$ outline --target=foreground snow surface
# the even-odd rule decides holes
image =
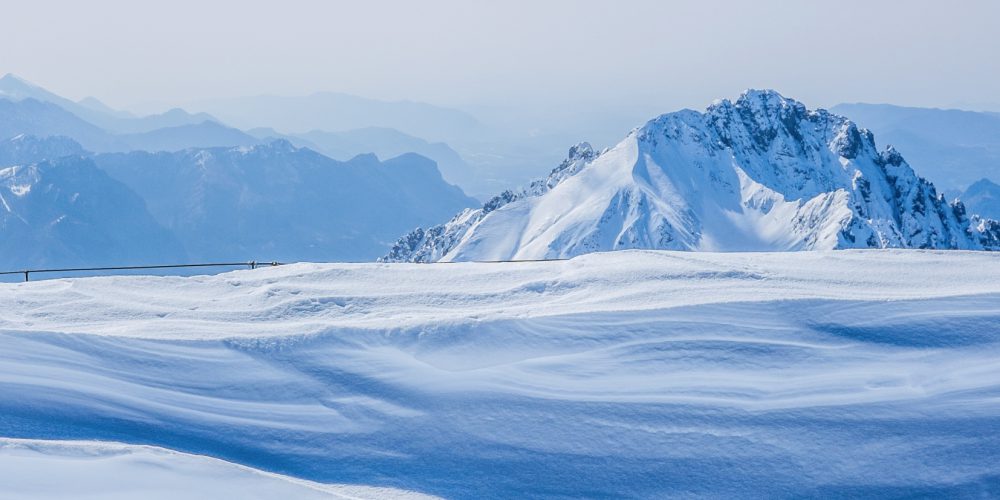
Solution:
[[[1000,254],[969,252],[868,251],[723,254],[630,251],[582,256],[568,261],[503,264],[302,264],[194,278],[144,277],[93,278],[0,285],[0,437],[82,442],[0,442],[0,470],[61,471],[68,460],[135,479],[143,492],[187,481],[203,492],[229,485],[276,497],[328,493],[403,495],[410,491],[456,498],[502,497],[711,496],[1000,495],[1000,326]],[[40,492],[15,489],[38,483],[0,481],[0,496],[65,491],[60,484],[39,484]],[[313,482],[395,488],[343,490]],[[86,477],[69,475],[67,481],[93,486]]]
[[[17,499],[56,498],[135,499],[152,500],[237,498],[242,499],[368,499],[379,500],[427,499],[433,497],[390,489],[322,484],[276,475],[202,456],[185,454],[154,447],[101,442],[0,439],[0,481],[3,498],[10,500]]]

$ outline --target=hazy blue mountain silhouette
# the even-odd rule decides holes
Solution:
[[[381,162],[373,155],[363,155],[346,162],[336,161],[309,149],[297,148],[285,140],[268,144],[231,148],[190,149],[171,153],[137,152],[99,155],[94,158],[99,166],[140,194],[159,223],[175,233],[193,259],[209,260],[251,255],[289,261],[374,260],[390,246],[398,235],[420,225],[443,220],[456,211],[478,204],[456,187],[443,181],[433,161],[411,153]]]
[[[5,270],[33,268],[121,265],[186,261],[184,249],[176,237],[156,221],[146,209],[144,201],[132,190],[97,167],[89,157],[71,156],[25,166],[0,168],[0,266]]]
[[[446,141],[456,137],[465,137],[473,135],[481,129],[481,124],[472,116],[462,111],[414,101],[385,101],[332,92],[320,92],[306,96],[274,96],[268,95],[222,99],[193,103],[191,107],[210,113],[226,122],[245,129],[270,127],[291,133],[313,130],[337,131],[371,127],[386,127],[433,141]]]
[[[6,140],[0,140],[0,167],[16,165],[29,165],[49,159],[55,159],[67,156],[79,156],[87,154],[80,144],[68,137],[62,136],[53,136],[41,137],[23,134]]]
[[[979,215],[983,217],[996,220],[1000,220],[1000,184],[995,183],[987,179],[981,179],[970,186],[960,197],[970,213]]]
[[[200,124],[205,121],[219,121],[205,113],[192,114],[178,108],[172,109],[164,113],[142,117],[136,117],[130,113],[113,109],[92,96],[76,102],[58,95],[12,74],[8,74],[0,78],[0,98],[15,101],[30,99],[53,104],[94,125],[113,133],[137,133],[150,131],[158,128]]]
[[[261,141],[237,129],[209,120],[199,123],[160,128],[140,133],[120,134],[111,133],[85,120],[53,103],[31,98],[17,101],[0,98],[0,140],[22,135],[31,135],[39,137],[60,136],[70,137],[91,152],[125,152],[134,150],[173,151],[194,147],[239,146],[255,144]]]
[[[985,112],[904,107],[884,104],[859,104],[835,105],[830,111],[849,117],[860,125],[873,131],[882,147],[889,144],[906,153],[907,160],[918,174],[932,181],[943,191],[961,191],[980,179],[985,178],[1000,180],[1000,114]]]

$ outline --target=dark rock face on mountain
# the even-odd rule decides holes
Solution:
[[[804,105],[772,91],[748,91],[734,102],[722,100],[703,113],[687,110],[663,115],[635,130],[615,147],[597,154],[584,144],[571,150],[569,158],[546,179],[517,192],[508,191],[486,203],[481,209],[464,211],[443,225],[416,230],[402,238],[383,259],[389,261],[486,260],[561,258],[596,251],[634,248],[709,251],[776,251],[869,248],[998,249],[997,223],[968,215],[962,203],[949,203],[930,183],[917,176],[896,149],[877,150],[873,134],[846,119],[823,110],[808,110]]]

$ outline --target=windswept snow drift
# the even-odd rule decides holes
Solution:
[[[188,500],[229,498],[248,499],[379,499],[423,499],[432,498],[425,495],[384,488],[321,484],[263,472],[211,458],[180,453],[153,447],[101,442],[0,439],[0,488],[4,499],[75,498],[170,500],[181,498]]]
[[[390,487],[454,498],[547,496],[784,495],[1000,495],[1000,436],[1000,326],[1000,254],[972,252],[858,251],[761,254],[630,251],[582,256],[568,261],[504,264],[306,264],[191,278],[151,277],[90,278],[0,285],[0,436],[31,439],[110,440],[200,454],[310,481]]]

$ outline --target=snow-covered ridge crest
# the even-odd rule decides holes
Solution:
[[[632,248],[707,251],[779,251],[866,248],[1000,249],[1000,223],[967,215],[962,203],[948,203],[929,182],[917,176],[896,149],[877,150],[873,134],[843,117],[809,108],[772,90],[747,90],[736,101],[720,100],[703,112],[684,110],[659,116],[629,133],[621,143],[598,154],[586,143],[571,148],[568,158],[547,177],[519,190],[502,193],[477,210],[465,210],[443,225],[417,229],[401,238],[381,261],[444,261],[564,258],[589,252]]]
[[[379,259],[380,262],[412,261],[421,262],[430,262],[440,260],[446,250],[452,248],[457,242],[449,239],[466,231],[482,220],[492,212],[520,199],[542,195],[567,178],[577,173],[595,159],[600,153],[595,151],[589,143],[581,142],[570,148],[567,157],[545,179],[537,180],[518,190],[507,190],[489,200],[479,209],[465,209],[446,223],[426,229],[418,228],[399,239],[387,255]]]

